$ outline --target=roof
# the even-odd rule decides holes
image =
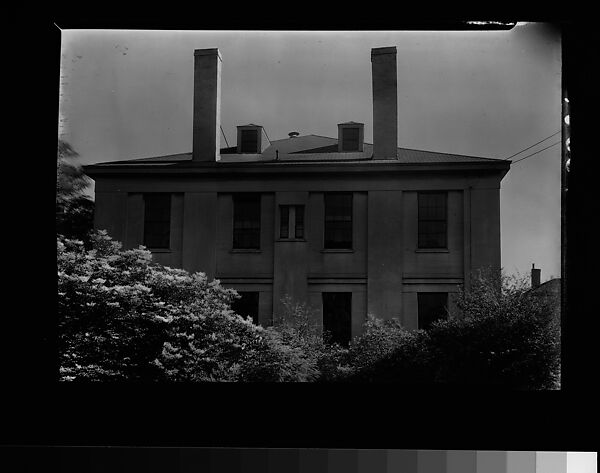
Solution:
[[[338,140],[339,139],[312,134],[271,141],[269,146],[260,154],[239,154],[235,152],[236,147],[222,148],[221,162],[225,163],[246,162],[297,162],[301,161],[320,162],[363,161],[391,163],[389,159],[373,159],[373,145],[369,143],[364,143],[362,152],[337,152]],[[414,149],[398,147],[396,161],[406,164],[483,163],[501,162],[511,163],[505,160]],[[150,165],[158,166],[192,161],[192,152],[119,161],[99,163],[93,166]]]

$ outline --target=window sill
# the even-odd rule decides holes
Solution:
[[[306,239],[298,238],[280,238],[275,241],[280,242],[304,242],[308,241]]]
[[[323,249],[319,252],[324,253],[354,253],[354,250],[352,249]]]
[[[172,251],[171,249],[161,248],[146,248],[152,253],[171,253]]]
[[[231,253],[262,253],[262,250],[260,249],[232,249],[228,252]]]
[[[424,248],[423,248],[414,249],[416,253],[449,253],[449,250],[446,248],[432,248],[428,249]]]

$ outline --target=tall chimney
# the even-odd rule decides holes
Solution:
[[[221,93],[221,67],[222,59],[217,48],[211,49],[198,49],[194,51],[194,93],[193,116],[193,148],[192,159],[197,162],[220,161],[220,115]]]
[[[540,286],[541,274],[541,269],[535,269],[535,264],[532,264],[531,275],[531,283],[532,289],[534,289]]]
[[[397,63],[396,59],[397,51],[395,47],[372,48],[371,52],[373,97],[373,158],[378,159],[397,159],[397,129],[398,125],[397,118]]]

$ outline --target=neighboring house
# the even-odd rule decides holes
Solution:
[[[105,229],[128,248],[146,244],[157,262],[191,271],[200,271],[243,294],[236,308],[265,326],[272,323],[274,315],[281,314],[283,296],[311,305],[319,322],[341,343],[360,333],[368,313],[387,319],[395,317],[409,329],[424,327],[443,314],[459,284],[468,285],[467,275],[484,265],[500,269],[500,182],[510,168],[510,161],[401,148],[397,144],[397,88],[396,47],[371,50],[373,90],[373,144],[363,142],[364,124],[351,121],[339,124],[337,138],[291,132],[289,137],[266,144],[260,124],[238,126],[236,147],[220,148],[220,93],[221,56],[217,49],[195,50],[193,149],[192,153],[96,164],[84,168],[95,181],[96,202],[95,227]]]
[[[553,309],[552,314],[555,319],[560,320],[561,304],[561,278],[553,278],[543,283],[540,283],[541,279],[541,269],[537,268],[536,269],[533,263],[531,273],[531,289],[527,291],[544,302],[549,304]]]

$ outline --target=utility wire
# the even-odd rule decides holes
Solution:
[[[541,143],[558,134],[561,133],[561,130],[560,130],[555,133],[532,145],[504,159],[507,160],[530,149],[535,146]]]
[[[513,165],[519,162],[541,152],[558,144],[561,144],[561,142],[559,141],[542,149],[528,155],[515,161],[512,163]]]
[[[227,139],[223,130],[222,126],[220,126],[221,131],[226,143],[227,147],[229,147],[229,145]]]

